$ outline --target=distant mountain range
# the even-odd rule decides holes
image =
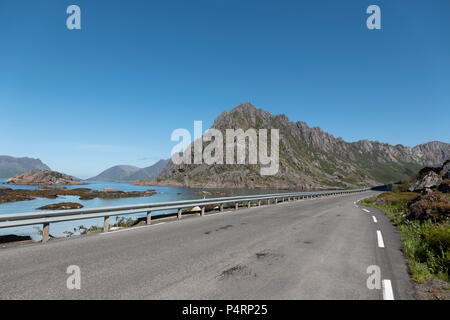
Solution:
[[[154,178],[158,176],[168,163],[170,161],[167,159],[162,159],[157,162],[153,165],[148,167],[142,168],[137,167],[128,165],[120,165],[112,167],[104,171],[98,175],[94,177],[87,179],[93,181],[105,181],[110,182],[129,181],[145,179]]]
[[[0,156],[0,178],[9,178],[14,176],[20,174],[33,170],[50,170],[50,168],[40,160],[26,157],[18,158],[10,156]]]
[[[304,122],[292,122],[284,115],[273,115],[263,109],[256,109],[251,103],[243,103],[228,112],[224,111],[215,121],[212,127],[221,131],[225,138],[225,129],[279,129],[280,134],[279,157],[280,166],[277,174],[272,176],[261,176],[259,165],[242,164],[238,165],[220,164],[209,165],[205,164],[186,164],[176,165],[171,161],[156,179],[141,180],[135,183],[145,185],[161,185],[212,188],[225,187],[296,189],[343,188],[384,184],[408,178],[424,166],[437,166],[450,158],[450,144],[437,141],[426,143],[413,147],[363,140],[350,143],[325,132],[318,127],[310,127]],[[204,147],[208,144],[204,142]]]

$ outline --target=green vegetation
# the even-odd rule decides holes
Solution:
[[[420,283],[433,279],[440,279],[449,282],[450,256],[450,221],[448,217],[449,208],[450,204],[448,195],[441,194],[437,193],[433,194],[436,199],[430,200],[430,195],[423,197],[416,193],[406,192],[388,192],[380,194],[376,197],[369,198],[362,201],[362,205],[374,207],[386,214],[397,227],[401,235],[403,241],[402,245],[404,253],[408,261],[409,268],[413,281]],[[427,213],[427,215],[414,213],[412,211],[416,210],[419,202],[421,212]],[[418,217],[425,217],[428,219],[418,219]]]

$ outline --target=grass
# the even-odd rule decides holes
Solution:
[[[406,217],[410,212],[408,205],[413,200],[419,196],[415,193],[405,192],[396,193],[392,192],[387,192],[381,194],[376,197],[365,199],[361,204],[365,206],[375,207],[384,213],[397,227],[401,235],[402,241],[402,249],[407,259],[409,270],[411,274],[412,280],[418,283],[423,283],[432,279],[439,279],[449,282],[450,256],[450,221],[447,219],[439,222],[435,222],[429,219],[425,221],[411,220]]]

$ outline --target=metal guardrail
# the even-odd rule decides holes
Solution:
[[[368,191],[371,188],[363,188],[363,189],[304,192],[283,193],[256,195],[212,198],[192,200],[188,200],[120,206],[79,209],[64,210],[0,215],[0,228],[7,228],[43,224],[43,229],[42,242],[45,243],[49,240],[50,232],[50,223],[97,218],[104,218],[104,232],[109,232],[109,217],[116,216],[143,213],[147,214],[146,224],[151,224],[151,213],[155,211],[169,210],[176,209],[178,220],[182,218],[183,209],[191,208],[196,206],[200,207],[200,215],[204,217],[205,211],[205,207],[209,205],[217,205],[219,211],[223,211],[225,204],[234,203],[236,211],[239,207],[239,203],[246,202],[246,207],[250,208],[252,202],[257,202],[257,206],[261,206],[262,202],[266,201],[268,206],[273,199],[276,205],[279,200],[286,201],[297,200],[307,198],[329,196]]]

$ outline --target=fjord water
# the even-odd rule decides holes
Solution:
[[[115,206],[139,204],[205,198],[218,196],[210,196],[199,193],[199,191],[218,192],[225,192],[228,196],[237,195],[247,195],[256,194],[275,193],[281,191],[256,189],[196,189],[176,187],[144,186],[139,186],[124,182],[103,182],[89,181],[90,185],[85,185],[65,186],[69,189],[84,187],[96,190],[102,190],[105,188],[113,188],[122,191],[144,191],[150,189],[154,189],[157,193],[148,197],[137,197],[110,199],[103,199],[97,198],[90,200],[79,200],[79,196],[60,196],[55,199],[37,198],[33,200],[5,203],[0,203],[0,215],[6,214],[36,212],[41,212],[38,208],[46,205],[63,202],[74,202],[82,204],[86,208],[92,208],[110,206]],[[64,231],[73,231],[74,228],[82,225],[89,228],[91,225],[103,226],[103,218],[63,222],[51,224],[50,231],[51,235],[55,237],[65,236]],[[43,227],[41,225],[14,228],[0,229],[0,235],[14,234],[24,236],[30,236],[35,240],[40,240],[39,229]],[[0,179],[0,185],[6,187],[14,189],[34,189],[39,186],[3,185],[4,179]],[[131,215],[124,216],[127,217],[135,218],[145,216],[145,212],[141,214]],[[169,212],[166,211],[159,211],[152,214],[158,215]],[[115,218],[111,218],[111,223],[115,223]]]

